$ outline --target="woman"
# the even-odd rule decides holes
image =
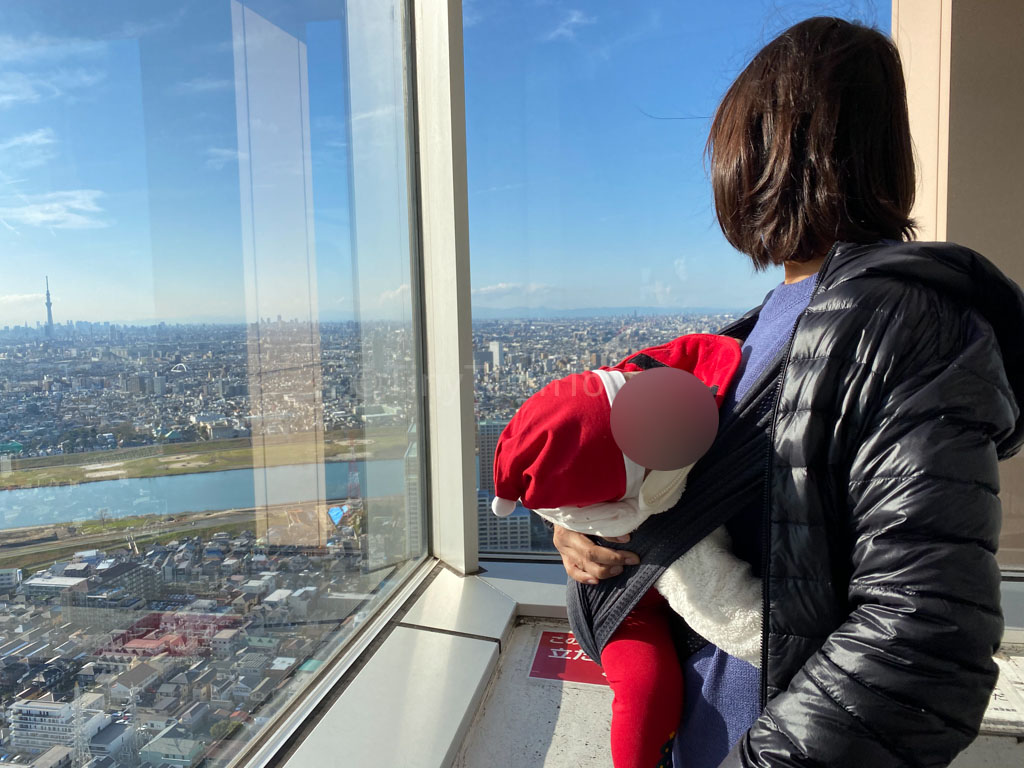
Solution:
[[[760,269],[782,264],[786,279],[763,304],[720,332],[744,340],[745,366],[715,445],[691,474],[681,514],[656,516],[634,533],[627,547],[555,528],[555,540],[570,578],[569,617],[584,649],[594,658],[621,621],[669,563],[726,520],[736,548],[763,580],[765,605],[761,670],[725,654],[681,627],[687,705],[671,755],[677,768],[727,766],[945,766],[975,737],[998,673],[991,657],[1002,635],[996,550],[1000,523],[997,461],[1017,453],[1024,437],[1020,405],[1024,400],[1024,295],[989,262],[971,250],[951,244],[907,242],[913,233],[914,168],[901,63],[893,42],[876,31],[837,19],[819,17],[797,24],[764,47],[730,87],[716,113],[708,143],[717,216],[726,238]]]

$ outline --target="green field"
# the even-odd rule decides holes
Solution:
[[[75,529],[81,535],[87,535],[125,531],[129,528],[140,529],[151,525],[161,518],[150,515],[145,516],[135,516],[112,518],[84,522]]]
[[[9,489],[72,484],[123,478],[140,478],[250,468],[312,463],[321,458],[326,461],[400,458],[407,448],[408,439],[405,428],[375,429],[369,437],[357,436],[348,431],[327,432],[319,445],[304,435],[271,437],[256,448],[249,438],[155,446],[139,449],[128,449],[19,460],[15,461],[13,471],[0,477],[0,489]]]

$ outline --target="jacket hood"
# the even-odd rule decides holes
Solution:
[[[885,245],[840,243],[826,264],[821,279],[822,287],[834,286],[849,279],[880,276],[924,285],[981,314],[993,328],[1001,351],[1005,370],[1017,404],[1017,420],[1014,429],[996,445],[1001,459],[1015,454],[1024,442],[1024,342],[1024,292],[989,260],[971,249],[951,243],[933,242],[900,242]]]

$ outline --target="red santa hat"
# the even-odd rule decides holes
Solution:
[[[615,441],[610,428],[611,401],[626,380],[621,371],[597,370],[571,375],[550,383],[526,401],[500,435],[494,458],[494,479],[496,496],[491,508],[498,516],[506,516],[514,510],[516,500],[521,500],[530,509],[554,508],[566,505],[587,506],[638,493],[644,469],[623,455]]]
[[[493,462],[496,499],[492,502],[492,511],[501,517],[512,513],[518,499],[529,509],[551,509],[566,506],[584,507],[638,495],[645,470],[623,454],[612,435],[610,417],[612,401],[625,381],[624,373],[665,365],[689,371],[714,390],[719,407],[742,355],[737,340],[710,334],[690,334],[631,355],[614,367],[574,374],[550,383],[526,401],[500,435]]]

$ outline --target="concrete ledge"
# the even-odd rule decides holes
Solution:
[[[508,596],[517,606],[517,616],[565,619],[567,615],[565,599],[567,578],[565,570],[561,563],[538,563],[485,561],[480,564],[482,572],[477,575],[479,579]]]
[[[437,768],[450,765],[472,722],[498,658],[498,642],[400,627],[395,629],[285,764],[289,768],[342,764],[349,768],[399,766],[406,768]]]
[[[437,576],[404,617],[401,624],[408,626],[415,626],[459,634],[490,638],[503,643],[507,640],[517,609],[515,600],[476,576],[461,577],[444,568]]]

